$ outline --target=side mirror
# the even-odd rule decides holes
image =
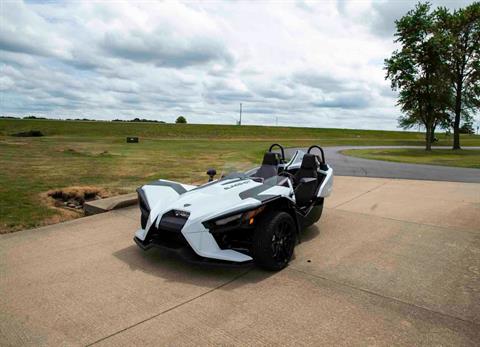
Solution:
[[[217,174],[216,170],[214,168],[210,168],[209,170],[208,168],[207,174],[209,177],[209,182],[212,181],[213,181],[214,176]]]

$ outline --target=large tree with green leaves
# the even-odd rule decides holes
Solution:
[[[400,45],[400,49],[394,51],[391,57],[385,60],[386,78],[391,80],[392,89],[399,91],[398,103],[403,113],[399,120],[400,125],[407,129],[419,123],[425,127],[425,144],[426,150],[431,150],[432,136],[436,126],[444,122],[446,117],[445,109],[447,108],[449,100],[449,89],[445,82],[445,64],[441,61],[444,54],[445,45],[441,38],[434,34],[435,30],[435,13],[432,12],[428,3],[418,3],[416,7],[396,22],[395,42]]]
[[[176,124],[186,124],[187,122],[186,118],[183,116],[179,116],[175,121]]]
[[[480,2],[476,2],[464,8],[461,8],[452,12],[445,8],[440,8],[435,11],[436,27],[435,33],[445,45],[444,54],[442,58],[446,68],[447,75],[446,82],[450,84],[452,96],[449,109],[452,115],[451,123],[454,131],[454,136],[453,149],[460,149],[460,127],[462,119],[465,123],[472,122],[471,115],[480,108]]]

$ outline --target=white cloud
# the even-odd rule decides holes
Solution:
[[[414,5],[414,1],[401,2],[338,1],[255,2],[93,2],[67,2],[27,3],[5,0],[0,7],[0,69],[1,113],[11,115],[37,114],[52,117],[86,117],[102,119],[142,117],[170,121],[183,113],[191,123],[234,123],[238,113],[238,103],[243,102],[245,124],[274,124],[277,117],[280,125],[289,125],[394,129],[399,112],[395,105],[395,94],[390,91],[388,82],[384,80],[383,61],[393,50],[392,21]],[[456,6],[444,0],[437,0],[435,4]]]

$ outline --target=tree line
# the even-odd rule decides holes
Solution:
[[[116,119],[110,120],[113,122],[139,122],[158,123],[165,124],[165,121],[141,118],[137,118],[132,119],[128,120],[129,119]],[[0,119],[15,119],[38,120],[61,120],[63,119],[46,118],[48,117],[30,116],[19,117],[9,116],[0,116]],[[84,118],[77,118],[73,119],[71,118],[66,118],[65,121],[107,121],[105,120],[100,120]],[[180,116],[176,118],[175,123],[180,124],[186,124],[187,120],[184,116]]]
[[[407,129],[419,125],[425,127],[425,150],[431,150],[436,128],[453,129],[453,149],[460,149],[460,133],[462,129],[473,129],[473,116],[480,108],[480,2],[475,2],[466,7],[451,11],[444,7],[432,9],[430,3],[419,3],[403,17],[396,21],[395,41],[400,46],[385,62],[386,78],[390,80],[392,89],[398,91],[398,103],[403,114],[399,119],[399,125]]]

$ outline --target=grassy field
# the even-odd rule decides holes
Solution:
[[[73,187],[96,187],[111,195],[133,192],[136,187],[153,179],[164,178],[189,182],[200,182],[206,180],[205,170],[214,166],[219,172],[226,166],[245,168],[260,161],[263,153],[272,142],[279,142],[286,146],[307,146],[314,143],[324,146],[341,145],[423,145],[423,135],[419,133],[375,131],[248,126],[159,124],[153,123],[130,123],[0,119],[0,233],[4,233],[43,225],[77,217],[79,213],[52,206],[52,200],[45,194],[51,190]],[[14,137],[10,134],[38,129],[46,136],[33,138]],[[462,145],[480,145],[480,136],[462,137]],[[125,136],[140,136],[140,144],[125,144]],[[440,135],[440,145],[449,145],[451,140]]]
[[[351,156],[367,159],[383,160],[388,161],[405,163],[422,164],[436,165],[460,167],[471,168],[476,168],[480,169],[480,150],[464,150],[454,151],[446,149],[434,149],[429,153],[422,149],[358,149],[341,151],[342,153]]]

